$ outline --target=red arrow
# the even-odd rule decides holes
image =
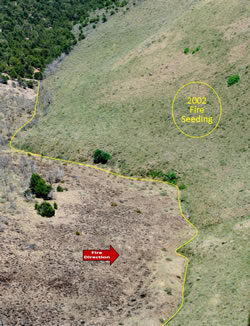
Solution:
[[[119,256],[119,255],[114,249],[111,245],[110,247],[110,250],[83,250],[83,261],[110,261],[110,266]]]

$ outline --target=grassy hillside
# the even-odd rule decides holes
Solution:
[[[108,167],[124,174],[147,175],[150,170],[161,170],[166,172],[174,168],[187,187],[183,192],[182,204],[200,231],[200,237],[186,249],[192,260],[184,308],[170,324],[175,325],[222,325],[247,325],[247,295],[244,283],[246,279],[247,209],[247,145],[249,140],[247,124],[250,86],[249,71],[250,48],[249,44],[250,14],[247,0],[232,0],[229,5],[223,0],[180,1],[160,0],[156,2],[145,0],[130,10],[118,13],[114,18],[97,29],[64,60],[56,74],[44,81],[40,104],[40,122],[38,126],[29,130],[17,141],[19,147],[51,156],[92,163],[92,154],[97,147],[113,154]],[[171,104],[175,94],[182,85],[199,80],[214,86],[222,101],[223,113],[220,124],[216,131],[206,138],[194,139],[186,137],[175,128],[171,115]],[[47,112],[41,102],[47,89],[51,94],[52,100]],[[231,74],[239,74],[240,82],[228,88],[227,80]],[[191,48],[189,54],[184,54],[184,48]],[[201,50],[191,54],[198,45]]]

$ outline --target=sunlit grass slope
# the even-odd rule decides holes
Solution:
[[[190,218],[200,230],[200,238],[187,248],[192,262],[188,282],[186,303],[180,314],[172,321],[170,325],[210,325],[247,325],[247,294],[244,285],[246,277],[247,201],[247,145],[249,138],[247,124],[250,86],[249,71],[250,44],[249,39],[250,25],[248,0],[233,0],[229,3],[222,0],[180,1],[160,0],[154,1],[146,0],[124,13],[120,13],[93,32],[63,61],[56,74],[48,78],[43,85],[52,95],[53,99],[46,117],[41,111],[39,125],[24,133],[17,145],[32,151],[78,161],[91,162],[94,150],[99,148],[113,154],[108,167],[124,174],[145,175],[152,169],[166,172],[174,168],[188,188],[182,192],[182,203]],[[180,87],[191,81],[202,81],[213,86],[221,97],[223,108],[221,123],[215,132],[206,138],[198,139],[187,138],[175,128],[171,115],[171,105],[174,95]],[[227,79],[231,74],[239,74],[240,82],[228,88]],[[187,46],[192,51],[187,55],[183,53]],[[192,52],[198,45],[201,49],[193,55]],[[169,316],[158,316],[165,319]]]

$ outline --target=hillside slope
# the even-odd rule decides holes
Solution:
[[[57,325],[80,326],[115,326],[119,325],[134,326],[135,320],[143,321],[144,326],[158,326],[160,317],[170,314],[176,306],[181,293],[182,277],[185,261],[173,253],[180,240],[185,241],[193,235],[193,231],[181,216],[176,198],[176,189],[168,185],[122,179],[103,173],[78,166],[66,165],[43,159],[1,152],[0,157],[0,233],[1,241],[0,264],[0,293],[4,300],[0,300],[0,325],[31,326],[53,326]],[[54,191],[53,202],[58,204],[55,216],[47,219],[37,214],[34,208],[34,200],[25,198],[22,194],[29,184],[30,177],[35,171],[51,182],[56,191],[58,185],[68,190],[62,192]],[[121,254],[112,266],[107,262],[82,262],[82,249],[108,249],[110,244]]]
[[[247,145],[249,140],[247,124],[249,99],[249,64],[250,50],[249,43],[250,15],[248,1],[232,0],[229,5],[223,0],[179,1],[153,1],[145,0],[129,11],[121,12],[111,20],[97,29],[64,60],[56,74],[44,81],[43,88],[49,90],[53,99],[47,113],[40,104],[40,122],[38,126],[25,132],[17,142],[18,146],[30,151],[78,161],[92,162],[92,154],[97,147],[112,153],[110,168],[131,175],[146,175],[151,170],[176,170],[187,187],[183,192],[182,202],[192,220],[200,230],[200,236],[187,250],[192,260],[184,308],[170,324],[199,326],[204,325],[245,325],[247,321],[247,294],[244,284],[246,277],[247,212],[249,208],[247,198]],[[220,124],[216,131],[206,138],[194,139],[186,137],[175,128],[171,115],[171,104],[177,90],[186,83],[199,80],[209,84],[216,89],[222,101],[223,113]],[[240,82],[228,88],[227,77],[233,74],[239,74]],[[184,54],[184,48],[195,49],[198,45],[201,49],[194,54]]]

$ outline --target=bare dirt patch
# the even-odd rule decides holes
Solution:
[[[28,88],[24,89],[18,86],[18,83],[15,81],[8,81],[7,85],[0,84],[0,146],[1,144],[1,138],[5,141],[10,139],[10,138],[16,130],[18,128],[25,122],[30,118],[30,114],[33,112],[35,103],[36,94],[36,90],[30,89]]]
[[[7,221],[1,234],[0,268],[0,297],[0,314],[7,325],[30,325],[34,326],[47,325],[89,325],[109,326],[124,322],[124,325],[160,325],[160,317],[167,318],[176,308],[177,302],[181,295],[182,280],[185,261],[174,254],[174,249],[193,233],[180,215],[176,195],[176,190],[170,186],[121,179],[101,172],[81,167],[64,165],[64,183],[60,184],[69,190],[62,193],[56,192],[54,200],[59,204],[55,217],[47,219],[37,215],[34,209],[34,201],[26,202],[20,194],[16,200],[16,210],[12,215],[5,204],[0,205],[3,217],[1,225]],[[121,254],[117,261],[111,266],[106,262],[82,262],[82,249],[108,249],[110,244]],[[29,166],[36,166],[36,171],[48,178],[48,174],[54,167],[54,163],[40,159],[25,158],[28,174],[32,173]],[[15,167],[16,188],[21,191],[20,182],[23,177],[20,167],[20,156],[14,155],[8,167],[9,172]],[[76,235],[77,230],[81,235]]]
[[[247,220],[236,224],[234,228],[235,230],[239,230],[246,229],[250,228],[250,220]]]
[[[234,47],[230,50],[229,57],[229,63],[233,63],[241,59],[245,54],[247,50],[247,42],[244,42]]]
[[[220,27],[220,31],[221,29],[224,33],[224,37],[226,40],[230,40],[236,37],[241,33],[244,33],[249,32],[250,28],[250,19],[249,17],[245,17],[245,18],[238,20],[238,21],[226,26]]]

